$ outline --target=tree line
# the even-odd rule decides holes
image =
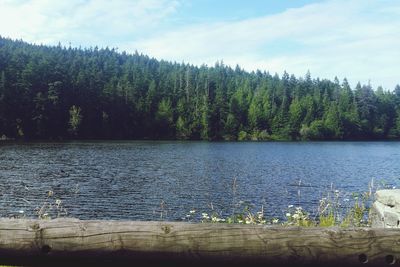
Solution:
[[[56,46],[35,45],[0,37],[0,134],[3,138],[56,140],[69,139],[169,139],[212,140],[343,140],[400,139],[400,85],[395,86],[394,90],[385,90],[381,87],[374,89],[369,85],[358,84],[352,89],[346,79],[342,80],[313,79],[309,72],[303,77],[296,77],[285,72],[281,76],[260,71],[246,72],[238,66],[231,68],[218,61],[214,66],[197,66],[154,59],[137,52],[130,54],[107,48],[79,48]]]

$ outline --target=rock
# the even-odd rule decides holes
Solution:
[[[385,190],[380,190],[376,192],[375,196],[377,201],[387,206],[396,207],[398,207],[400,211],[400,189],[387,189]]]
[[[383,228],[385,227],[384,220],[384,211],[386,206],[381,203],[376,201],[377,202],[374,202],[370,210],[369,219],[370,217],[371,227],[378,228]]]
[[[370,217],[371,227],[382,228],[400,228],[400,189],[394,189],[392,190],[380,190],[375,193],[376,200],[372,206],[370,212]]]

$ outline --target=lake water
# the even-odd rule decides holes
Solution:
[[[84,219],[181,220],[191,210],[210,212],[211,209],[224,215],[230,215],[240,201],[253,205],[255,212],[263,207],[267,215],[282,218],[289,205],[300,205],[311,211],[315,211],[321,198],[333,190],[337,190],[345,202],[351,193],[367,191],[369,182],[373,179],[375,187],[396,187],[400,181],[400,142],[271,142],[267,143],[255,142],[224,142],[218,143],[206,142],[137,142],[84,142],[62,143],[14,143],[0,144],[0,216],[7,217],[17,213],[22,209],[28,217],[35,217],[35,207],[41,207],[46,201],[47,192],[52,189],[54,196],[49,200],[60,198],[69,216]]]

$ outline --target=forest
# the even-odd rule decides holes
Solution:
[[[337,78],[330,80],[313,78],[308,71],[304,77],[297,77],[284,72],[281,76],[264,71],[247,72],[238,66],[232,68],[219,61],[213,66],[201,66],[158,60],[136,52],[132,54],[108,48],[83,48],[29,44],[21,40],[12,40],[0,36],[0,139],[38,140],[103,139],[251,140],[361,140],[400,139],[400,86],[387,90],[380,87],[374,88],[369,84],[363,85],[359,83],[352,89],[346,78],[341,81]]]

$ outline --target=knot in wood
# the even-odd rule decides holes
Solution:
[[[87,226],[83,224],[79,224],[79,229],[82,231],[86,231],[87,227]]]
[[[169,234],[171,231],[171,227],[169,225],[165,225],[161,227],[162,230],[165,234]]]
[[[37,231],[41,229],[39,228],[41,228],[39,223],[36,222],[30,226],[30,229],[34,230],[32,231]]]

